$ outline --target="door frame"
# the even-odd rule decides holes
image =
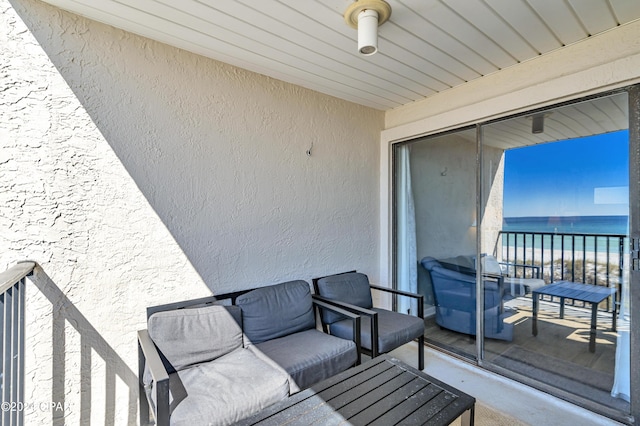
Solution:
[[[630,240],[640,240],[640,83],[628,88],[629,104],[629,192],[630,196],[629,203],[629,234]],[[630,350],[630,360],[640,360],[640,309],[640,261],[636,261],[634,267],[630,264],[629,279],[629,291],[631,307]],[[631,415],[640,421],[640,369],[637,363],[632,362],[630,370]]]
[[[629,136],[629,237],[640,239],[640,83],[622,88],[603,92],[508,116],[476,123],[476,217],[481,217],[482,187],[482,148],[483,126],[517,117],[539,113],[564,106],[625,92],[628,94]],[[380,248],[380,269],[381,277],[389,276],[392,288],[397,288],[396,273],[396,253],[395,182],[395,169],[394,149],[397,144],[410,143],[419,139],[433,137],[468,129],[468,124],[456,128],[451,128],[444,131],[388,143],[386,156],[381,156],[381,186],[389,188],[388,197],[381,197],[381,230],[390,229],[390,237],[387,245]],[[482,281],[479,274],[476,278],[477,304],[477,318],[476,322],[477,332],[475,360],[478,366],[514,378],[526,385],[556,394],[558,389],[545,386],[525,377],[517,375],[505,374],[506,370],[494,367],[483,362],[484,343],[483,328],[483,296]],[[631,363],[630,389],[631,397],[629,418],[619,412],[589,401],[569,398],[579,405],[612,418],[634,424],[634,419],[640,419],[640,368]],[[631,324],[640,324],[640,285],[640,258],[635,269],[629,268],[629,290],[631,306]],[[630,329],[630,359],[640,359],[640,327],[636,326]],[[479,225],[476,240],[476,253],[481,253],[482,228]],[[574,397],[568,393],[565,397]]]

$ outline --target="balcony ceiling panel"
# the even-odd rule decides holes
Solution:
[[[51,4],[89,18],[202,55],[359,104],[382,110],[387,110],[416,101],[564,46],[640,18],[640,0],[387,0],[393,9],[390,20],[379,28],[379,53],[367,57],[357,54],[357,31],[346,25],[342,16],[352,0],[183,0],[179,2],[166,0],[44,0]]]
[[[549,25],[543,21],[541,17],[531,8],[526,0],[486,0],[487,4],[500,19],[513,30],[522,41],[527,44],[539,54],[551,51],[556,49],[562,47],[561,43],[550,29]],[[501,34],[500,38],[504,38]]]
[[[513,65],[517,63],[537,56],[539,52],[535,50],[530,42],[522,37],[516,30],[515,23],[511,24],[501,16],[491,7],[483,1],[453,0],[446,3],[461,16],[465,19],[467,26],[475,27],[485,34],[491,42],[496,44],[507,53],[511,57],[511,61],[507,66]],[[515,0],[518,4],[521,0]]]
[[[535,13],[539,15],[541,20],[548,25],[549,29],[563,45],[574,43],[589,36],[588,32],[580,20],[576,19],[576,15],[574,10],[567,2],[542,0],[531,0],[530,3]]]
[[[618,18],[614,15],[612,1],[604,2],[597,0],[570,0],[570,5],[575,11],[578,19],[585,27],[588,33],[592,35],[605,31],[616,26]]]
[[[554,109],[544,113],[544,133],[532,134],[532,116],[523,116],[494,123],[484,127],[483,141],[486,145],[502,149],[508,149],[543,143],[566,140],[620,131],[628,128],[628,109],[626,105],[627,99],[625,94],[620,93],[614,95],[590,100]]]

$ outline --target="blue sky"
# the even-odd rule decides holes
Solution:
[[[504,217],[549,216],[624,215],[628,215],[628,130],[612,133],[509,150],[505,154]]]

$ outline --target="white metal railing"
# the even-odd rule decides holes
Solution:
[[[24,318],[26,277],[31,275],[35,266],[35,262],[23,262],[17,264],[4,272],[0,273],[0,330],[1,360],[2,370],[0,374],[0,393],[2,400],[0,413],[3,426],[18,426],[24,424],[23,410],[21,406],[24,402],[24,363],[25,341],[25,323]]]

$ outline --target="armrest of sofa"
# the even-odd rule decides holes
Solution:
[[[353,335],[352,339],[356,345],[357,353],[357,358],[356,365],[360,365],[361,361],[361,320],[360,316],[346,309],[344,309],[331,303],[328,303],[328,299],[324,299],[319,296],[312,295],[313,304],[319,307],[333,311],[346,317],[352,320],[353,324]]]
[[[424,296],[420,294],[393,289],[388,288],[374,285],[370,285],[371,288],[380,291],[382,291],[401,296],[403,296],[417,299],[418,308],[418,312],[417,317],[424,319]]]
[[[170,414],[169,403],[169,375],[163,363],[159,353],[147,330],[138,331],[139,373],[140,413],[140,425],[149,424],[149,411],[150,407],[156,426],[168,426]],[[150,399],[144,382],[145,368],[149,371],[154,384],[152,392],[155,392],[155,404]]]
[[[378,326],[378,313],[374,311],[355,305],[340,301],[330,299],[317,295],[313,295],[314,300],[320,301],[333,306],[338,307],[351,313],[369,317],[371,319],[370,323],[370,327],[372,351],[375,350],[377,354]]]

